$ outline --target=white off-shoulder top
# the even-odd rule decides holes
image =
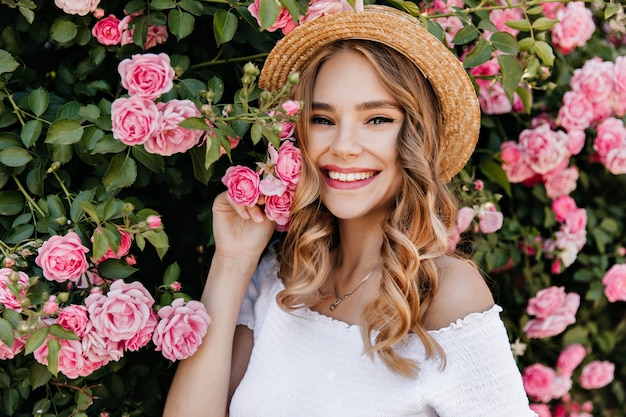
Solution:
[[[418,362],[421,370],[416,378],[406,378],[390,371],[378,357],[365,355],[360,326],[347,324],[309,309],[287,313],[276,304],[275,296],[284,286],[278,275],[278,263],[275,255],[270,254],[262,259],[249,288],[240,313],[239,322],[253,330],[254,345],[247,370],[232,399],[229,417],[373,417],[377,416],[464,417],[526,417],[537,416],[530,409],[518,369],[512,355],[507,333],[498,313],[503,309],[496,305],[484,312],[471,314],[442,329],[430,332],[446,353],[447,363],[443,371],[437,358],[427,359],[422,342],[417,336],[409,335],[406,344],[397,349],[399,353]]]

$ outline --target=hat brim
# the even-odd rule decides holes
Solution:
[[[326,46],[339,40],[356,39],[380,42],[400,52],[412,61],[429,81],[438,99],[443,115],[443,132],[440,141],[440,172],[444,181],[448,181],[462,169],[470,157],[476,145],[480,128],[480,109],[474,86],[458,58],[440,41],[427,31],[419,21],[411,15],[389,7],[377,5],[370,5],[362,12],[347,11],[322,16],[314,20],[298,26],[276,44],[269,54],[262,69],[259,80],[259,87],[269,90],[279,90],[285,85],[289,74],[300,71],[313,56]]]

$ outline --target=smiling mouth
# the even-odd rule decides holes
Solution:
[[[363,181],[373,176],[377,173],[373,171],[365,172],[361,172],[347,173],[332,171],[326,171],[326,175],[331,179],[336,181],[345,182],[350,182]]]

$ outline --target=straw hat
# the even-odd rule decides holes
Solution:
[[[395,49],[410,59],[430,82],[439,101],[443,114],[444,123],[441,141],[441,175],[447,182],[462,169],[471,155],[477,142],[480,125],[480,110],[476,94],[472,83],[458,58],[448,50],[444,44],[428,32],[417,19],[408,14],[386,6],[366,6],[363,12],[346,11],[322,16],[314,20],[298,26],[276,44],[267,57],[259,79],[259,86],[264,89],[279,90],[285,84],[289,73],[299,72],[314,55],[327,45],[336,41],[348,39],[358,39],[376,41]]]

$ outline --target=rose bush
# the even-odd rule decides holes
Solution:
[[[278,233],[289,226],[288,212],[299,177],[301,158],[292,136],[300,104],[287,99],[286,92],[264,92],[255,87],[260,65],[277,40],[301,23],[354,7],[349,2],[334,0],[293,1],[99,0],[61,1],[14,0],[0,3],[0,361],[0,415],[119,416],[160,415],[176,362],[194,352],[211,320],[198,302],[212,249],[211,202],[225,188],[237,204],[263,204],[266,215],[276,221]],[[387,3],[414,15],[457,54],[475,83],[483,113],[481,138],[473,158],[451,184],[461,195],[461,208],[450,236],[450,248],[467,252],[481,267],[493,285],[532,406],[540,416],[625,416],[626,332],[625,212],[622,208],[626,168],[626,18],[622,3],[612,0],[580,1],[514,1],[432,0],[413,2],[394,0]]]

